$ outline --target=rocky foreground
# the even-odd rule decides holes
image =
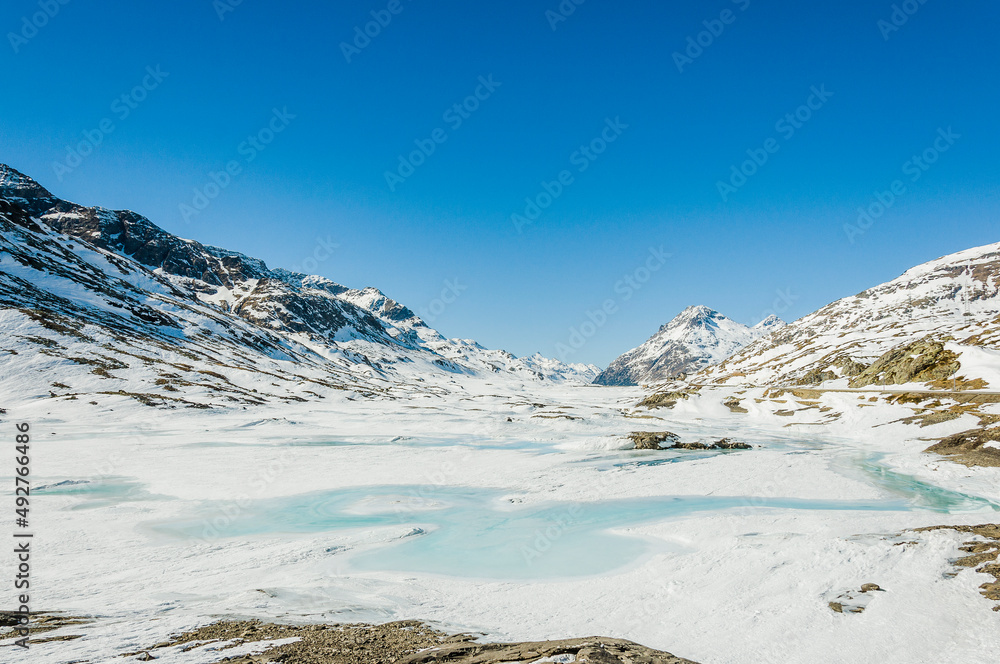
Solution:
[[[278,625],[254,621],[224,621],[182,634],[147,650],[126,654],[143,662],[158,658],[158,651],[179,646],[185,651],[203,647],[213,647],[218,650],[218,659],[237,664],[266,664],[271,661],[292,664],[422,664],[437,662],[460,664],[480,664],[530,662],[545,658],[556,658],[549,661],[572,662],[580,664],[692,664],[690,661],[625,640],[599,637],[524,643],[480,643],[470,634],[448,635],[417,621],[402,621],[379,625],[360,624],[342,625]],[[260,643],[262,647],[249,654],[228,657],[225,650]],[[290,640],[296,641],[272,646],[270,642]]]

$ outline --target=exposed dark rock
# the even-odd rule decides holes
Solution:
[[[860,591],[851,589],[840,593],[832,600],[828,602],[829,608],[836,613],[843,614],[860,614],[864,612],[873,598],[873,594],[880,592],[884,592],[879,585],[872,583],[866,583],[861,586]]]
[[[742,407],[740,399],[732,397],[723,402],[723,405],[727,407],[731,412],[735,413],[746,414],[750,412],[747,409]]]
[[[806,374],[800,379],[797,382],[798,385],[818,385],[824,382],[837,379],[839,376],[835,373],[830,371],[818,369],[814,369],[814,370]]]
[[[699,450],[743,450],[752,449],[752,446],[746,443],[735,441],[730,438],[725,438],[713,443],[704,443],[700,442],[688,443],[677,442],[668,449]]]
[[[81,638],[78,634],[46,639],[35,639],[36,635],[66,627],[84,625],[94,621],[90,618],[66,615],[56,612],[39,611],[31,614],[29,626],[29,644],[34,644],[57,640],[72,640]],[[14,611],[0,611],[0,640],[8,638],[13,634],[10,630],[5,632],[3,628],[12,629],[20,624],[21,614]]]
[[[840,368],[842,376],[850,377],[854,377],[859,375],[868,369],[868,365],[864,364],[846,356],[843,356],[834,361],[833,366]]]
[[[428,664],[438,662],[452,664],[499,664],[507,662],[528,662],[564,655],[573,655],[578,664],[695,664],[690,661],[622,639],[596,637],[524,643],[481,643],[471,634],[448,635],[416,621],[403,621],[379,625],[356,624],[346,625],[275,625],[253,620],[219,622],[175,637],[168,641],[125,656],[152,656],[158,649],[180,645],[196,648],[221,642],[249,643],[292,638],[299,639],[293,643],[269,648],[262,653],[229,659],[234,664],[265,664],[270,661],[285,664]],[[226,646],[221,646],[220,656],[224,656]]]
[[[891,350],[884,354],[867,369],[856,376],[849,383],[850,387],[857,388],[873,385],[892,385],[941,380],[950,377],[959,371],[960,367],[957,354],[945,349],[944,343],[926,338],[919,341]]]
[[[936,390],[969,391],[984,390],[990,387],[989,383],[980,378],[969,379],[963,376],[951,376],[953,377],[934,380],[927,383],[928,387]]]
[[[752,449],[751,445],[728,438],[721,439],[712,445],[711,449]]]
[[[1000,448],[992,447],[985,447],[986,443],[1000,441],[1000,427],[969,430],[943,438],[940,442],[926,449],[925,452],[940,454],[955,462],[968,466],[977,466],[1000,467]]]
[[[853,605],[845,605],[843,602],[832,601],[828,603],[829,608],[836,613],[841,614],[859,614],[864,612],[865,608],[866,607]]]
[[[633,441],[637,450],[659,450],[666,449],[660,444],[668,442],[676,444],[680,441],[680,437],[673,433],[669,432],[632,432],[628,437]]]
[[[868,369],[868,365],[859,362],[845,355],[842,355],[829,364],[825,363],[812,369],[807,373],[794,382],[798,385],[819,385],[827,381],[835,380],[842,377],[856,377]],[[839,368],[839,373],[831,370],[831,368]]]
[[[287,331],[306,334],[331,341],[339,331],[349,326],[358,334],[369,338],[380,339],[387,344],[397,343],[388,334],[385,328],[374,316],[345,301],[328,296],[317,290],[295,290],[283,282],[270,279],[261,279],[249,294],[244,297],[233,309],[233,313],[262,327],[269,327],[278,331]]]
[[[663,392],[654,394],[647,397],[636,406],[641,407],[645,407],[650,409],[657,408],[673,408],[679,400],[687,400],[693,395],[697,395],[698,389],[696,388],[687,390]]]
[[[390,345],[397,343],[373,315],[349,302],[322,294],[338,295],[350,290],[332,282],[315,279],[281,270],[272,272],[263,261],[234,252],[174,236],[133,211],[114,211],[99,207],[89,208],[57,199],[25,176],[8,168],[6,180],[0,172],[0,197],[12,196],[12,192],[20,192],[23,196],[11,202],[25,214],[36,217],[52,229],[118,255],[130,257],[148,268],[193,280],[191,291],[212,294],[220,287],[231,289],[252,280],[258,280],[251,295],[241,300],[233,312],[255,323],[274,330],[316,335],[328,339],[345,327],[356,326],[357,335],[372,337]],[[376,303],[390,316],[400,319],[414,317],[410,310],[382,296]],[[140,312],[153,321],[158,313]]]

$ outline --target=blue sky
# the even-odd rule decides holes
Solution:
[[[1000,158],[997,26],[1000,6],[992,2],[893,2],[761,0],[570,2],[557,1],[345,0],[338,3],[187,0],[163,3],[8,0],[0,9],[3,97],[0,101],[0,160],[33,176],[59,196],[85,204],[134,209],[171,232],[263,258],[271,266],[306,268],[352,287],[375,286],[429,318],[441,332],[522,353],[553,354],[609,300],[613,306],[583,345],[565,359],[606,364],[690,304],[706,304],[739,321],[751,323],[773,311],[790,320],[947,253],[998,240]],[[666,261],[650,261],[651,251],[670,253]],[[858,225],[860,206],[876,213]]]

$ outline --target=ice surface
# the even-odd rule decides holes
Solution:
[[[213,519],[222,513],[224,505],[207,504],[198,508],[194,518],[148,526],[155,532],[192,539],[234,538],[301,533],[327,533],[392,525],[412,527],[404,537],[384,547],[355,557],[351,564],[355,569],[439,574],[448,576],[505,579],[548,579],[604,573],[632,563],[651,548],[643,539],[608,532],[637,524],[686,516],[699,512],[718,512],[735,509],[752,510],[784,509],[807,510],[908,510],[905,501],[853,501],[774,499],[761,503],[750,497],[667,496],[642,499],[622,499],[583,503],[545,503],[513,508],[500,504],[503,491],[486,489],[408,486],[371,487],[264,500],[247,506],[236,517],[213,524]],[[352,510],[360,501],[368,504],[375,497],[389,497],[381,510]],[[954,506],[958,500],[934,502]]]

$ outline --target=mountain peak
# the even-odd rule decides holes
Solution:
[[[699,321],[708,320],[713,318],[723,316],[717,311],[704,305],[695,305],[685,308],[674,320],[692,320]]]
[[[703,327],[709,325],[716,319],[721,318],[725,318],[722,314],[704,305],[694,305],[686,308],[680,313],[668,322],[660,327],[660,332],[685,328],[698,327]]]
[[[52,198],[51,193],[28,176],[6,164],[0,163],[0,196],[6,197],[29,198]]]
[[[769,330],[778,329],[787,326],[787,323],[773,313],[766,318],[759,322],[751,328],[756,330],[765,329]]]
[[[718,312],[705,305],[694,305],[686,307],[681,313],[680,316],[689,315],[708,315],[717,314]]]
[[[692,373],[721,362],[744,347],[785,324],[774,315],[752,328],[732,320],[715,310],[702,304],[686,308],[642,345],[620,356],[597,378],[596,383],[607,385],[632,385],[667,380],[682,374]]]

